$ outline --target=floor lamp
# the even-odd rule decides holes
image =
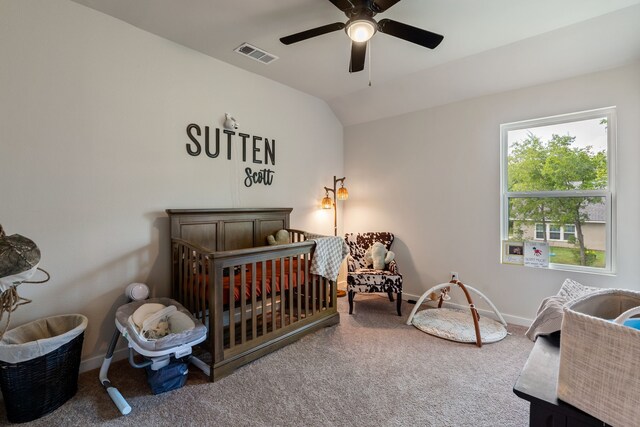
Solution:
[[[337,207],[336,200],[347,200],[349,195],[347,190],[344,186],[344,181],[347,177],[337,178],[335,175],[333,178],[333,188],[324,187],[325,191],[325,196],[322,201],[322,209],[334,209],[334,236],[337,236]],[[346,292],[342,290],[337,290],[337,297],[344,297],[346,294]],[[329,192],[333,192],[333,199],[329,197]],[[337,188],[337,183],[340,182],[340,188]]]

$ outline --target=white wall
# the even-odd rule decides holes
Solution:
[[[345,205],[345,231],[390,230],[398,236],[393,248],[404,277],[405,299],[420,295],[431,286],[448,280],[450,270],[459,272],[461,280],[484,292],[504,314],[532,320],[541,299],[557,292],[564,278],[569,277],[585,284],[602,287],[619,287],[640,290],[639,204],[640,114],[640,64],[466,101],[345,128],[345,171],[350,180],[350,199]],[[618,260],[616,277],[534,269],[499,264],[500,144],[499,125],[505,123],[597,108],[618,106],[617,235]]]
[[[11,327],[49,315],[78,312],[90,317],[82,358],[99,362],[113,331],[115,309],[124,302],[123,289],[136,280],[150,284],[155,295],[169,295],[169,246],[167,208],[230,207],[293,207],[292,226],[330,235],[333,225],[332,213],[319,208],[323,186],[330,184],[334,174],[342,177],[343,127],[323,101],[195,52],[83,6],[64,0],[0,0],[0,222],[9,234],[18,233],[34,239],[42,251],[41,266],[51,273],[51,281],[43,285],[19,285],[18,292],[34,301],[13,313]],[[189,156],[186,152],[186,127],[190,122],[220,128],[225,111],[237,117],[243,132],[277,140],[274,185],[247,188],[243,186],[244,168],[258,166],[240,161],[236,149],[233,160]]]

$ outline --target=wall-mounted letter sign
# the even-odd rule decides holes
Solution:
[[[215,138],[210,138],[210,126],[204,126],[204,143],[202,142],[203,132],[199,125],[192,123],[187,126],[186,131],[189,141],[186,145],[186,150],[189,155],[194,157],[202,154],[204,146],[204,154],[210,158],[218,158],[221,154],[228,160],[232,160],[232,145],[241,144],[242,161],[262,165],[276,166],[276,143],[275,139],[235,132],[230,130],[215,128]],[[254,171],[251,167],[245,167],[244,185],[249,188],[254,184],[272,185],[275,171],[269,168],[260,167]]]

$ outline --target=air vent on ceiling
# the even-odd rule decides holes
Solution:
[[[272,54],[266,52],[247,43],[244,43],[237,48],[233,50],[238,53],[265,64],[268,64],[279,58]]]

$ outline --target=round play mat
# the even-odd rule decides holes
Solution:
[[[468,343],[476,343],[476,337],[473,320],[469,310],[464,310],[448,308],[439,308],[437,309],[428,309],[417,312],[413,317],[412,324],[419,329],[428,334],[453,341]],[[479,320],[479,324],[482,343],[490,343],[502,340],[507,334],[506,328],[500,323],[492,319],[482,315]]]

